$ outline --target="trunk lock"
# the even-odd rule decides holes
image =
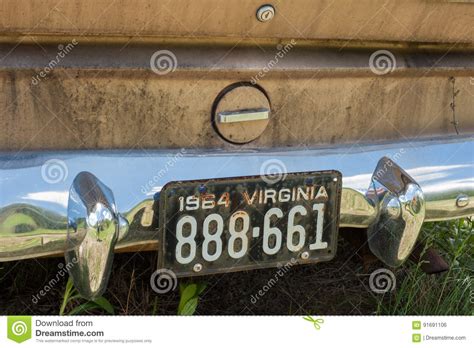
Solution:
[[[258,86],[245,83],[237,83],[226,88],[219,94],[214,103],[212,119],[214,127],[220,136],[227,141],[236,144],[243,144],[248,143],[258,138],[265,130],[270,120],[270,103],[265,91]]]
[[[275,14],[275,10],[273,6],[271,5],[263,5],[258,9],[256,14],[257,18],[260,22],[265,22],[269,21],[273,18]]]

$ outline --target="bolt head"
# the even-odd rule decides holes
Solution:
[[[203,268],[201,264],[199,263],[195,264],[193,267],[193,271],[197,273],[201,272],[202,268]]]
[[[269,5],[263,5],[257,10],[257,14],[256,15],[258,20],[262,22],[266,22],[271,20],[274,16],[275,14],[275,10],[273,6]]]
[[[306,251],[301,254],[301,258],[304,260],[307,260],[309,257],[309,253]]]
[[[460,208],[466,207],[469,203],[469,198],[468,196],[464,194],[460,194],[456,199],[456,206]]]

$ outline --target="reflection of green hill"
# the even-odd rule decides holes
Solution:
[[[132,223],[139,218],[141,219],[142,213],[146,208],[150,208],[151,209],[153,205],[153,201],[151,198],[140,203],[129,211],[123,214],[125,218],[130,222],[128,223]]]
[[[11,236],[20,234],[24,236],[43,234],[63,233],[67,228],[67,217],[47,210],[42,209],[26,204],[13,204],[0,210],[0,236]]]

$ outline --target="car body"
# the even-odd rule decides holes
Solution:
[[[299,0],[266,4],[253,0],[141,1],[139,5],[126,1],[44,1],[40,7],[30,0],[21,0],[3,5],[0,79],[3,87],[0,103],[3,107],[0,146],[0,261],[66,254],[76,286],[86,297],[98,297],[105,289],[114,253],[157,249],[165,253],[159,213],[165,212],[160,194],[170,182],[224,180],[230,178],[275,175],[261,168],[276,166],[277,174],[332,171],[342,174],[341,189],[334,204],[337,228],[352,228],[367,231],[369,247],[376,256],[390,266],[398,266],[410,255],[423,222],[459,218],[474,215],[474,25],[474,6],[468,2],[390,1],[345,1]],[[187,274],[204,274],[202,262],[194,264]],[[227,265],[212,272],[241,270]],[[299,263],[322,261],[300,258]]]

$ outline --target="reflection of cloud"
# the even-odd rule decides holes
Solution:
[[[152,187],[147,193],[146,191],[146,196],[150,196],[153,195],[158,192],[162,192],[161,191],[163,187],[164,186],[156,186]]]
[[[431,174],[436,172],[438,173],[443,172],[447,172],[451,170],[472,167],[472,165],[470,164],[461,164],[457,165],[453,165],[435,166],[431,166],[419,167],[411,169],[409,171],[411,175],[418,175]]]
[[[432,190],[436,187],[439,191],[439,183],[443,183],[442,189],[454,188],[455,186],[459,187],[460,184],[469,184],[473,182],[470,180],[461,182],[456,180],[456,179],[463,168],[465,173],[467,169],[473,170],[473,166],[470,164],[461,164],[457,165],[430,166],[414,168],[409,170],[409,174],[421,185],[423,190]],[[429,186],[426,184],[431,183]]]
[[[445,178],[449,176],[449,173],[447,172],[437,172],[439,173],[432,172],[434,173],[429,173],[414,175],[412,175],[416,181],[420,183],[422,182],[424,183],[432,181],[439,181],[439,179],[441,179]],[[411,171],[410,174],[412,174]]]
[[[361,174],[359,175],[355,175],[347,177],[343,177],[343,187],[349,187],[351,188],[360,190],[360,189],[364,190],[368,188],[371,181],[372,174]]]
[[[452,190],[460,190],[461,188],[469,192],[471,192],[474,188],[474,178],[469,179],[455,180],[450,180],[444,181],[441,186],[440,183],[436,183],[429,185],[423,185],[422,188],[425,193],[428,192],[432,193],[441,192],[448,192]]]
[[[48,202],[57,204],[62,206],[67,207],[68,203],[69,192],[67,191],[45,191],[43,192],[29,193],[25,196],[21,197],[22,199]]]
[[[423,186],[422,188],[427,187],[425,183],[434,182],[436,184],[428,186],[430,189],[439,184],[441,179],[447,178],[457,173],[461,169],[473,169],[474,171],[472,164],[461,164],[457,165],[431,166],[419,167],[406,170],[417,182]],[[369,185],[371,180],[372,174],[358,174],[360,175],[343,176],[343,187],[348,187],[356,189],[366,189]],[[462,184],[471,184],[473,181],[461,182],[454,181],[455,177],[448,180],[443,180],[443,185],[447,185],[448,183],[452,186]]]

